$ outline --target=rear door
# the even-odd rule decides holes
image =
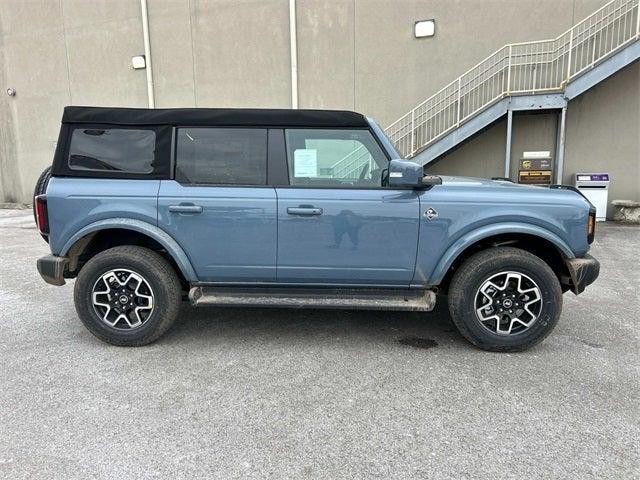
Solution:
[[[248,128],[199,127],[195,128],[177,128],[175,136],[175,180],[161,180],[158,202],[159,226],[179,242],[192,263],[200,281],[224,283],[257,283],[274,281],[276,274],[277,234],[277,206],[275,189],[267,185],[267,144],[268,130],[264,128]]]
[[[408,286],[413,276],[416,258],[419,223],[419,198],[413,190],[391,189],[381,185],[382,174],[388,167],[388,159],[368,129],[285,129],[289,185],[276,188],[278,199],[278,282],[329,285],[355,285]]]

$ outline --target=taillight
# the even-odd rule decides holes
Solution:
[[[590,245],[593,242],[595,234],[596,214],[596,213],[595,209],[591,209],[589,213],[588,219],[587,230],[587,240]]]
[[[49,235],[49,227],[47,205],[46,195],[40,195],[35,197],[36,215],[36,222],[39,230],[42,235]]]

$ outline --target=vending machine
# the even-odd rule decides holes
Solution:
[[[592,205],[596,207],[596,221],[605,221],[608,201],[608,190],[610,178],[608,173],[575,173],[575,187],[590,201]]]

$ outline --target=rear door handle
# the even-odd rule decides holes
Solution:
[[[202,206],[191,204],[182,204],[178,205],[169,205],[168,209],[171,212],[177,213],[196,214],[202,213],[203,209]]]
[[[311,216],[322,215],[324,209],[311,206],[301,206],[297,207],[288,207],[286,212],[290,215],[307,216]]]

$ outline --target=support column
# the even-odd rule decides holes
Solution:
[[[562,184],[563,178],[564,156],[565,147],[566,115],[567,106],[565,105],[561,110],[558,117],[556,145],[556,184]]]
[[[510,178],[510,169],[512,146],[512,134],[513,114],[513,110],[509,109],[507,113],[507,122],[506,145],[505,157],[504,172],[504,178]]]

